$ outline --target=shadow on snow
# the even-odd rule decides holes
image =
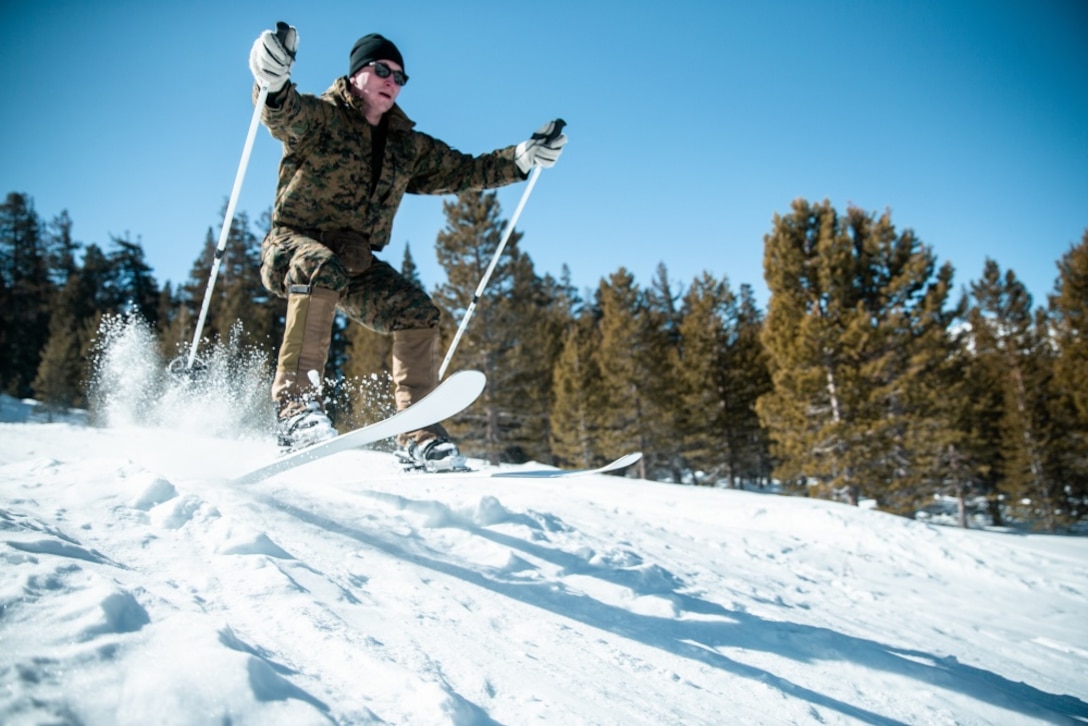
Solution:
[[[686,621],[635,613],[599,601],[584,594],[557,588],[554,582],[531,582],[503,579],[408,549],[401,540],[389,539],[335,521],[267,495],[254,494],[265,503],[315,527],[345,536],[394,557],[531,605],[640,643],[772,686],[781,692],[867,723],[892,724],[902,723],[805,687],[766,670],[734,660],[714,649],[728,647],[765,651],[805,663],[839,658],[963,694],[978,700],[1041,719],[1088,719],[1088,704],[1074,696],[1050,694],[1024,683],[1014,682],[995,673],[961,663],[954,657],[895,647],[816,626],[770,620],[742,612],[728,610],[721,605],[673,590],[667,596],[685,611],[720,617],[729,622]],[[490,530],[459,517],[438,526],[455,526],[496,543],[552,563],[571,574],[590,574],[615,584],[638,589],[630,570],[594,566],[579,556]],[[446,507],[433,502],[414,502],[401,497],[372,493],[374,498],[396,498],[417,511]],[[672,581],[675,588],[682,584],[666,571],[658,580]]]

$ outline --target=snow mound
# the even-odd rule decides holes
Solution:
[[[832,503],[606,477],[513,480],[476,475],[403,475],[386,454],[346,452],[250,486],[232,487],[229,480],[274,453],[269,446],[138,426],[104,429],[29,423],[4,425],[0,456],[0,723],[166,724],[489,723],[973,723],[1076,723],[1088,720],[1088,541],[1082,538],[1011,535],[947,529]]]

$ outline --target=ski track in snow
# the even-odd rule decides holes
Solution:
[[[364,451],[340,454],[257,484],[232,488],[226,481],[269,457],[269,446],[144,429],[106,430],[59,424],[0,424],[0,723],[205,724],[767,723],[981,724],[1088,723],[1088,540],[953,530],[826,502],[597,476],[569,480],[495,479],[473,474],[405,475],[384,455]]]

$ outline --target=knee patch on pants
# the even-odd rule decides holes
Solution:
[[[342,292],[348,287],[349,276],[343,263],[328,247],[317,241],[294,232],[285,232],[274,230],[267,235],[262,244],[260,273],[263,285],[278,297],[288,297],[288,288],[294,285],[310,286]]]

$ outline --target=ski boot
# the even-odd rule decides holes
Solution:
[[[418,443],[411,439],[406,445],[397,447],[396,455],[406,470],[415,470],[433,473],[438,472],[469,471],[465,457],[461,455],[457,446],[446,437],[434,437]]]
[[[282,452],[289,453],[336,437],[339,433],[333,426],[330,419],[317,401],[309,400],[293,411],[289,410],[279,418],[277,426],[277,440]]]

